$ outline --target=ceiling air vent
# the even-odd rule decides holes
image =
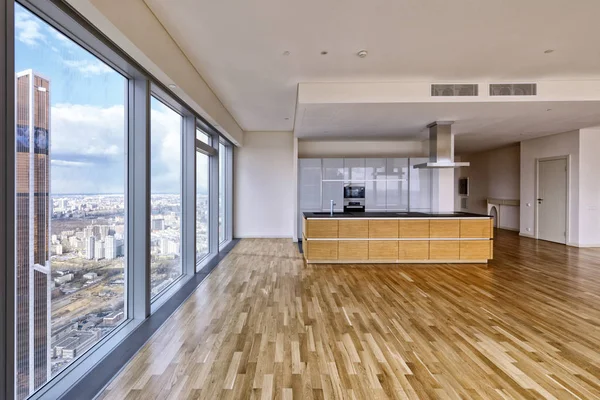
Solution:
[[[490,96],[533,96],[537,95],[537,84],[533,83],[519,83],[517,84],[490,84]]]
[[[467,96],[478,96],[478,84],[431,84],[431,96],[438,97],[444,97]]]

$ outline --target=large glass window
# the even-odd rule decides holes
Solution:
[[[125,320],[125,236],[126,120],[125,116],[127,79],[17,3],[15,7],[16,135],[16,253],[15,272],[16,282],[15,349],[16,397],[22,399],[31,394],[98,342]]]
[[[181,211],[182,207],[181,198],[181,160],[182,116],[154,97],[151,98],[151,219],[150,223],[151,231],[151,296],[154,297],[159,294],[182,275],[181,256]]]
[[[197,150],[196,155],[196,262],[198,263],[204,259],[209,253],[209,163],[210,159],[208,155],[201,151]],[[197,139],[203,143],[210,144],[210,136],[197,129]]]

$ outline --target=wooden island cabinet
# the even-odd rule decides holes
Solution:
[[[307,263],[486,263],[493,258],[493,222],[492,217],[465,213],[454,213],[444,216],[421,213],[417,216],[405,216],[411,213],[349,213],[329,215],[304,213],[303,226],[303,252]]]

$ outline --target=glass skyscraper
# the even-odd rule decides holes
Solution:
[[[29,70],[16,74],[16,190],[17,194],[16,207],[16,365],[17,372],[16,385],[17,398],[23,399],[50,379],[50,317],[50,229],[51,205],[49,196],[50,178],[49,142],[50,136],[50,81]]]

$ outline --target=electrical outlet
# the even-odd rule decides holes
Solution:
[[[526,228],[526,229],[529,233],[531,230],[531,228]]]

